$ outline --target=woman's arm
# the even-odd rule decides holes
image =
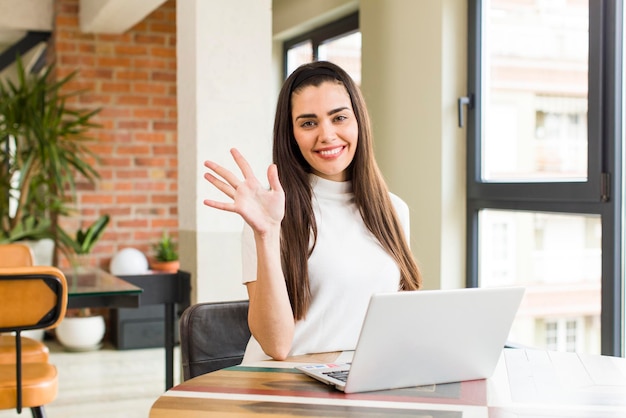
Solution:
[[[208,199],[204,201],[205,205],[216,209],[238,213],[252,229],[254,233],[257,256],[257,280],[247,284],[250,302],[248,319],[251,332],[266,354],[278,360],[284,359],[290,350],[293,338],[294,326],[293,313],[290,305],[280,258],[280,224],[284,216],[285,196],[278,178],[277,167],[273,164],[269,167],[267,175],[270,186],[269,190],[263,187],[254,175],[248,163],[236,149],[232,149],[231,154],[242,172],[244,179],[240,179],[228,170],[211,161],[206,161],[205,166],[215,174],[205,173],[205,179],[231,199],[233,203],[221,202]]]
[[[246,283],[250,301],[248,319],[250,330],[267,355],[277,360],[283,360],[289,353],[293,339],[294,327],[293,313],[290,304],[280,258],[279,230],[262,236],[255,233],[255,240],[257,252],[257,280]]]

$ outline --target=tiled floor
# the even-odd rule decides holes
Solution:
[[[57,399],[45,407],[48,418],[146,418],[153,403],[165,389],[165,349],[116,350],[107,346],[98,351],[86,352],[66,352],[54,341],[46,341],[51,351],[51,362],[57,366],[59,377],[59,393]],[[0,418],[22,418],[31,416],[30,410],[24,410],[21,415],[14,410],[1,410]],[[180,381],[180,366],[179,348],[175,352],[175,384]]]

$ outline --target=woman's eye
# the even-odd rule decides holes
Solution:
[[[304,128],[306,128],[314,126],[314,122],[312,121],[307,121],[303,122],[300,126]]]
[[[346,120],[347,120],[347,116],[343,115],[340,115],[336,116],[335,120],[339,122]]]

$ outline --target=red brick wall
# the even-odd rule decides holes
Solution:
[[[177,238],[178,219],[177,202],[177,119],[176,96],[176,13],[175,0],[168,1],[124,34],[84,34],[79,30],[79,0],[55,0],[55,24],[50,44],[49,61],[56,64],[56,77],[60,78],[77,69],[78,73],[68,88],[88,89],[73,104],[86,108],[102,108],[95,121],[102,126],[89,132],[95,140],[90,147],[101,158],[96,167],[102,178],[93,186],[81,182],[78,194],[78,214],[62,222],[69,232],[94,221],[100,214],[111,214],[111,221],[103,237],[94,249],[92,264],[107,268],[113,253],[127,247],[137,248],[149,257],[153,254],[152,247],[165,229]]]

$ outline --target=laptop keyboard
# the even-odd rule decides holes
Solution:
[[[348,376],[349,370],[341,370],[339,371],[335,371],[323,372],[323,374],[346,383]]]

